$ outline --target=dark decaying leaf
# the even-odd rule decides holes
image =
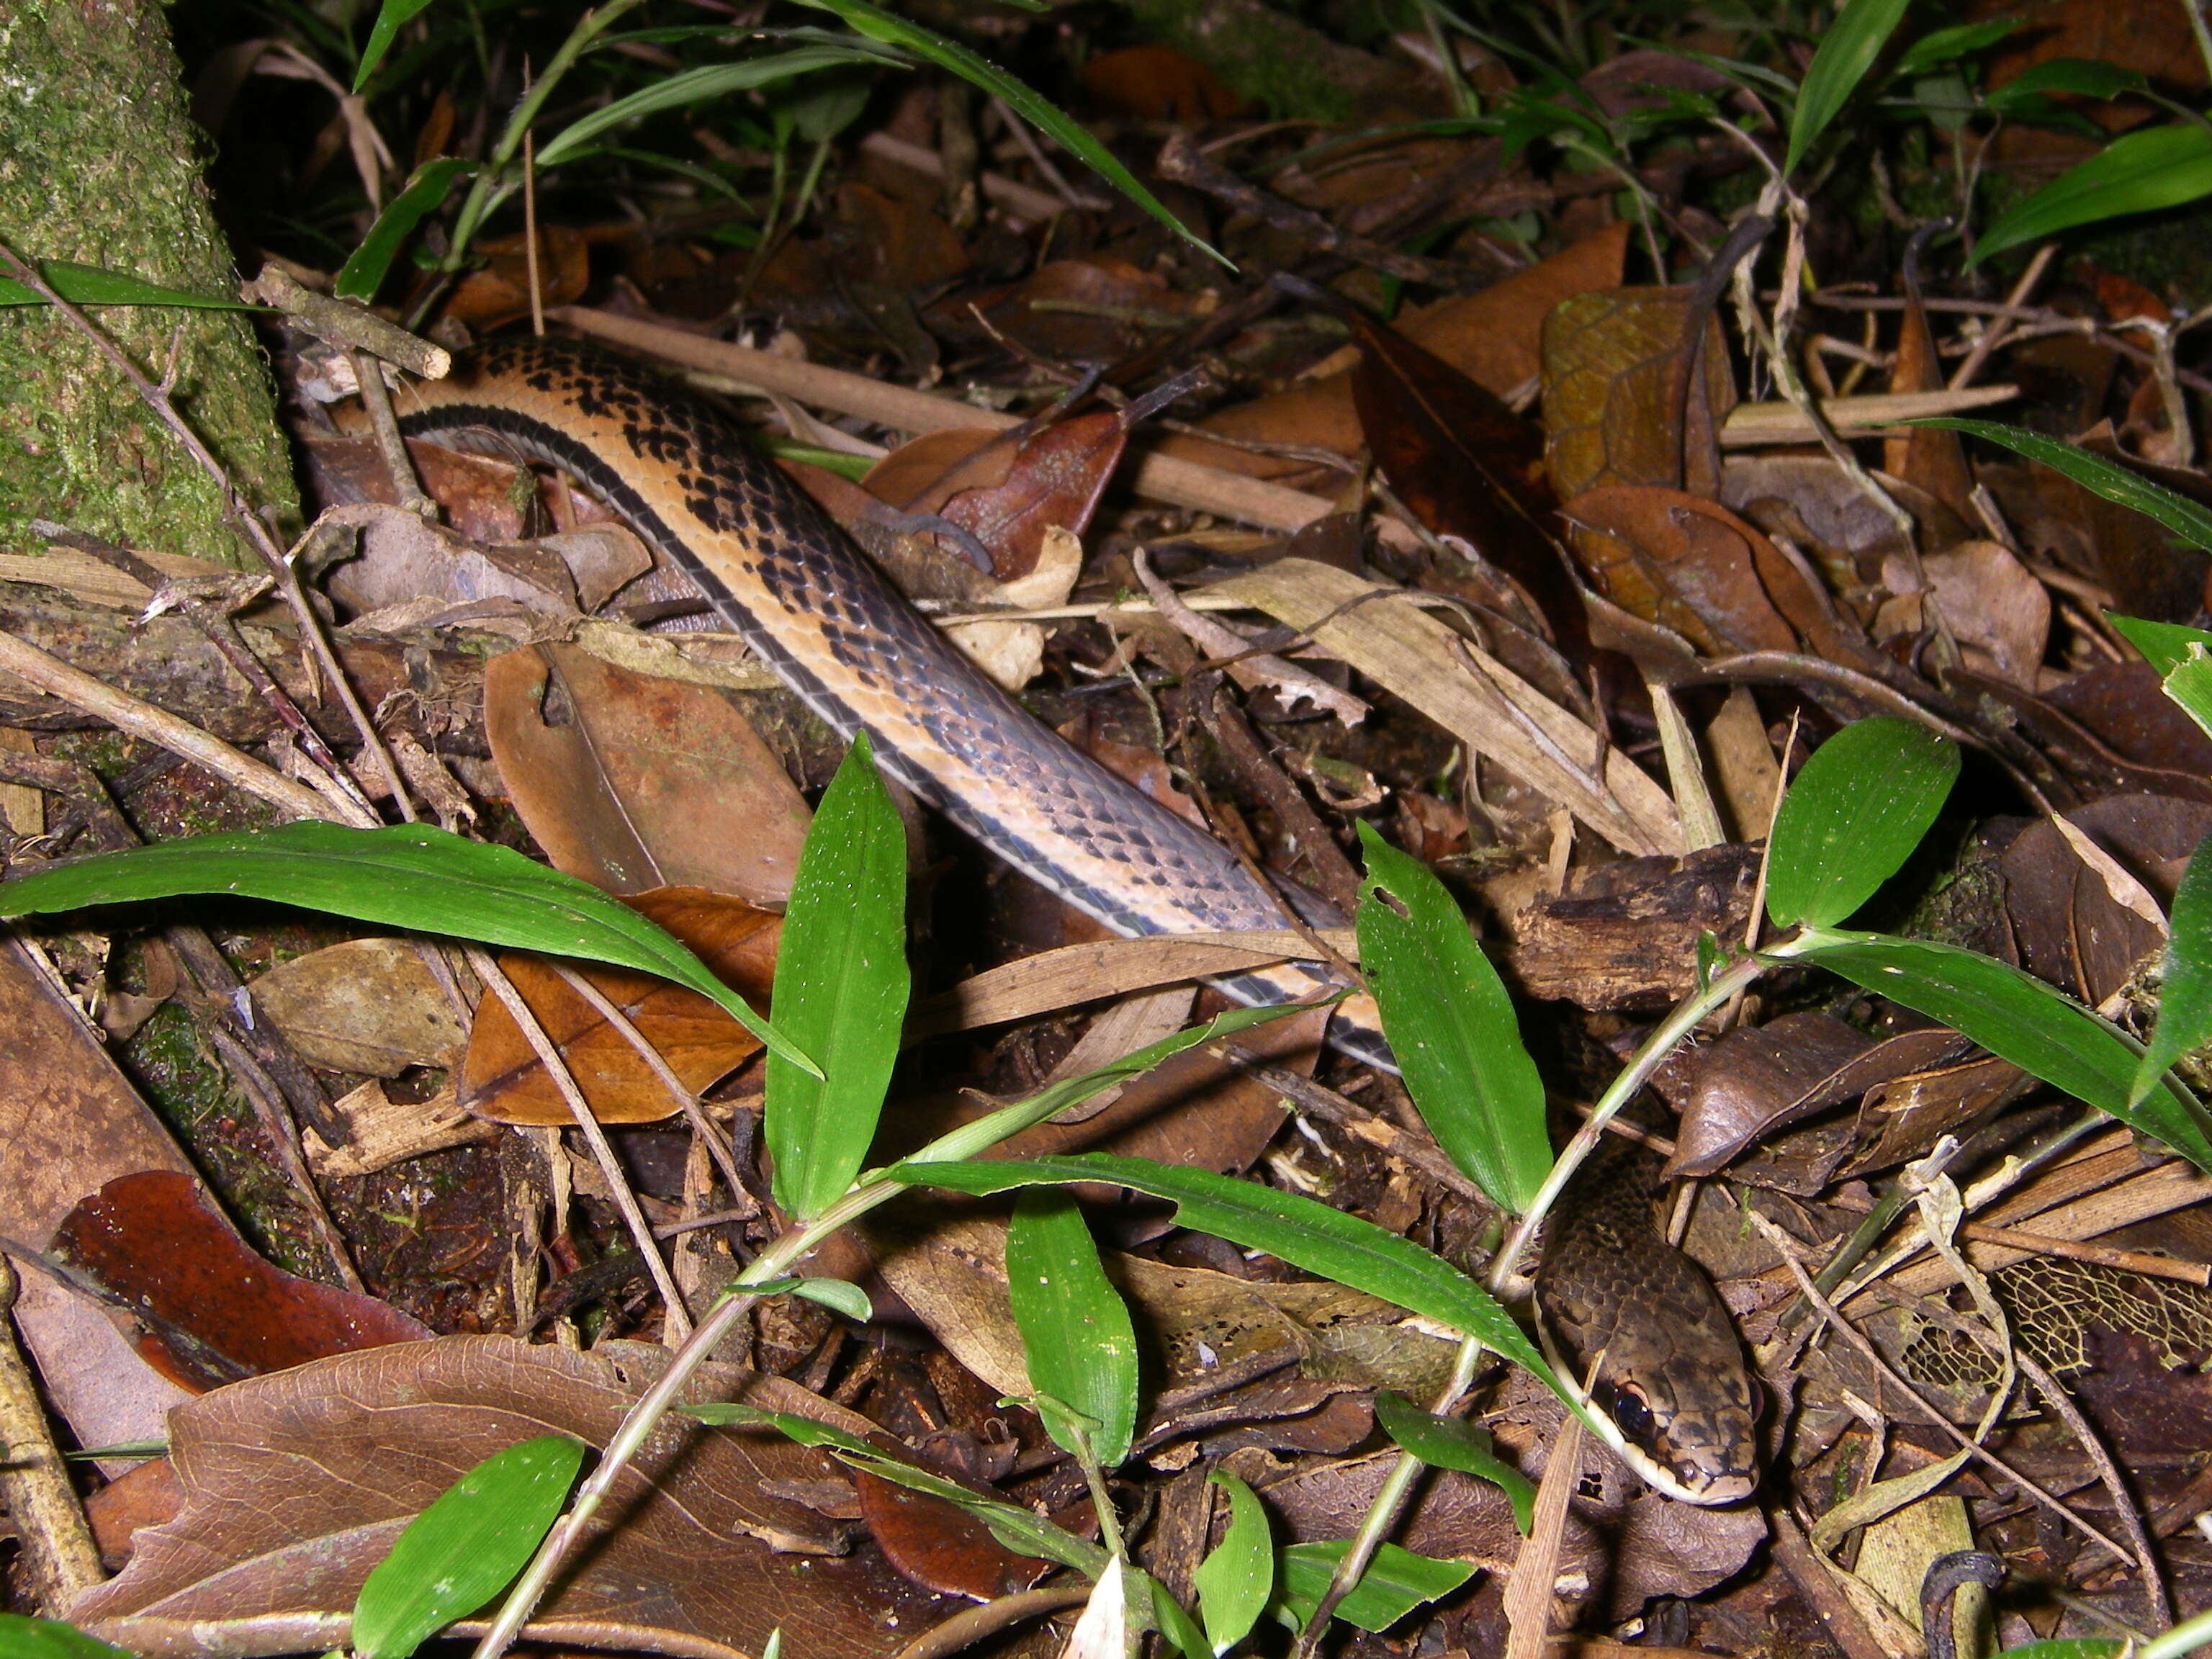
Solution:
[[[70,1614],[106,1640],[190,1659],[313,1651],[344,1644],[354,1595],[409,1520],[486,1455],[549,1432],[602,1446],[667,1357],[653,1347],[615,1343],[588,1355],[501,1338],[457,1336],[340,1357],[204,1395],[172,1414],[172,1452],[187,1501],[173,1522],[139,1535],[130,1567],[75,1602]],[[680,1414],[665,1420],[616,1486],[580,1565],[549,1597],[528,1633],[567,1646],[672,1655],[676,1659],[745,1659],[780,1626],[790,1650],[859,1656],[890,1655],[930,1620],[931,1600],[893,1574],[872,1548],[846,1551],[840,1531],[800,1505],[768,1495],[781,1483],[820,1480],[837,1472],[826,1457],[763,1430],[711,1429]],[[696,1387],[797,1410],[793,1386],[717,1368]]]
[[[1964,517],[1972,513],[1969,498],[1975,483],[1959,434],[1936,428],[1920,427],[1904,436],[1884,439],[1883,461],[1886,471],[1926,491]],[[1917,284],[1909,284],[1904,316],[1895,349],[1896,361],[1888,387],[1894,393],[1940,391],[1947,385],[1932,331]]]
[[[430,1329],[380,1299],[298,1278],[270,1265],[252,1250],[209,1202],[198,1181],[179,1173],[149,1170],[112,1180],[66,1217],[52,1240],[52,1251],[123,1299],[148,1322],[140,1352],[163,1373],[196,1391],[349,1352],[428,1339]]]
[[[862,1468],[852,1472],[864,1523],[889,1564],[912,1583],[940,1595],[966,1596],[980,1602],[1028,1589],[1052,1570],[1052,1562],[1010,1551],[978,1516],[930,1493],[903,1488]]]
[[[1654,485],[1611,484],[1589,490],[1567,501],[1561,513],[1573,528],[1575,553],[1599,592],[1632,614],[1670,628],[1704,653],[1718,656],[1752,651],[1789,651],[1797,647],[1796,634],[1776,606],[1762,578],[1771,571],[1778,582],[1796,585],[1796,574],[1761,532],[1718,504],[1684,492]]]
[[[1505,963],[1516,987],[1528,996],[1568,1000],[1590,1010],[1661,1010],[1690,994],[1697,986],[1697,940],[1706,933],[1720,939],[1741,939],[1750,915],[1759,862],[1759,848],[1725,842],[1685,856],[1626,860],[1571,872],[1565,893],[1534,902],[1509,920],[1513,939]]]
[[[556,965],[540,957],[509,953],[501,963],[562,1054],[597,1117],[603,1122],[651,1122],[671,1115],[681,1108],[629,1042],[562,979]],[[695,993],[647,975],[607,969],[576,969],[629,1018],[682,1081],[695,1092],[708,1087],[760,1050],[759,1042],[719,1007]],[[638,894],[627,902],[691,948],[722,980],[757,1006],[768,1006],[782,919],[725,896],[686,887]],[[459,1081],[459,1102],[472,1114],[501,1122],[559,1126],[573,1121],[568,1108],[500,999],[487,996],[479,1000]]]

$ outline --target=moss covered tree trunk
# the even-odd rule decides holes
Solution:
[[[211,215],[199,164],[201,138],[190,120],[165,17],[154,0],[0,0],[0,234],[21,258],[102,266],[195,293],[234,298],[238,281],[230,252]],[[26,523],[40,517],[135,546],[249,563],[215,488],[94,347],[49,307],[0,307],[0,553],[38,551]],[[91,313],[144,371],[159,380],[176,347],[175,401],[250,501],[296,520],[298,504],[265,363],[246,319],[234,313],[108,307]]]

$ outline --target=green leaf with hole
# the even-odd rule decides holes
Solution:
[[[1846,0],[1832,27],[1824,35],[1806,72],[1790,118],[1784,173],[1794,172],[1808,147],[1832,121],[1862,83],[1905,14],[1910,0]]]
[[[1524,1475],[1496,1456],[1491,1436],[1478,1425],[1456,1418],[1441,1417],[1423,1411],[1401,1395],[1386,1390],[1375,1395],[1374,1407],[1376,1421],[1401,1448],[1429,1465],[1469,1474],[1498,1486],[1510,1500],[1517,1529],[1525,1536],[1532,1526],[1534,1488]]]
[[[2202,1106],[2171,1085],[2154,1089],[2138,1102],[2131,1097],[2143,1049],[2139,1044],[2048,984],[1994,958],[1950,945],[1877,934],[1841,933],[1813,928],[1790,953],[1791,959],[1822,968],[1951,1027],[2002,1059],[2160,1141],[2206,1172],[2212,1173],[2212,1148]]]
[[[801,0],[801,3],[834,13],[849,27],[867,38],[912,52],[1002,100],[1015,113],[1047,135],[1168,229],[1202,252],[1233,270],[1232,262],[1186,226],[1079,124],[1018,79],[955,41],[862,0]]]
[[[677,940],[652,922],[584,882],[541,866],[514,851],[419,825],[362,830],[310,820],[264,830],[204,836],[45,866],[0,883],[0,919],[194,895],[228,895],[279,902],[381,926],[602,963],[655,975],[708,996],[793,1066],[814,1063]]]
[[[1387,843],[1363,822],[1358,829],[1366,866],[1356,919],[1362,968],[1380,1008],[1383,1029],[1416,1106],[1442,1150],[1495,1201],[1513,1214],[1524,1213],[1552,1167],[1542,1081],[1522,1041],[1510,996],[1453,897],[1425,865]]]
[[[360,246],[341,270],[333,285],[336,297],[370,303],[401,248],[424,218],[441,206],[455,184],[475,170],[477,163],[457,158],[442,158],[428,161],[415,170],[403,191],[384,207]]]
[[[600,133],[653,113],[747,92],[820,70],[860,63],[905,64],[860,42],[848,44],[819,43],[726,64],[708,65],[677,72],[582,116],[539,148],[536,163],[542,167],[556,167],[572,158]]]
[[[1024,1190],[1017,1200],[1004,1246],[1010,1299],[1032,1390],[1070,1407],[1093,1425],[1082,1449],[1054,1436],[1065,1449],[1109,1471],[1127,1458],[1134,1426],[1139,1380],[1138,1349],[1129,1309],[1106,1275],[1081,1209],[1070,1195],[1049,1188]]]
[[[817,1077],[771,1055],[765,1080],[763,1136],[775,1163],[774,1189],[777,1201],[799,1221],[809,1220],[847,1193],[874,1136],[899,1042],[912,981],[905,954],[905,836],[863,732],[856,736],[819,805],[801,851],[780,940],[771,1001],[781,1029],[822,1068]]]
[[[39,275],[62,300],[81,307],[135,306],[252,312],[261,308],[229,297],[210,296],[149,282],[127,273],[64,261],[46,261],[38,264]],[[0,277],[0,307],[47,304],[46,298],[29,287],[11,278]]]
[[[2151,621],[2107,611],[2103,613],[2106,621],[2143,655],[2148,662],[2163,678],[2188,659],[2191,646],[2212,650],[2212,633],[2179,624]]]
[[[1418,1607],[1454,1592],[1470,1579],[1477,1569],[1468,1563],[1419,1556],[1392,1543],[1382,1545],[1354,1589],[1336,1607],[1334,1617],[1370,1633],[1381,1633]],[[1279,1609],[1284,1623],[1293,1628],[1303,1628],[1318,1604],[1348,1547],[1343,1540],[1289,1546],[1280,1553]]]
[[[427,9],[433,0],[384,0],[363,49],[350,91],[360,94],[386,56],[399,28]]]
[[[1886,717],[1856,721],[1823,742],[1793,780],[1774,824],[1770,842],[1766,898],[1768,915],[1778,926],[1832,927],[1849,918],[1902,866],[1936,819],[1955,781],[1960,763],[1956,745],[1914,722]]]
[[[2212,840],[2198,844],[2177,889],[2169,919],[2170,935],[2164,956],[2158,1014],[2130,1091],[2131,1102],[2140,1103],[2159,1086],[2162,1075],[2179,1057],[2212,1041]]]
[[[2003,250],[2047,238],[2067,229],[2125,216],[2179,206],[2212,193],[2212,130],[2195,120],[2170,123],[2122,135],[2004,213],[1975,243],[1968,268]]]
[[[2149,516],[2195,548],[2212,552],[2212,510],[2106,458],[2023,428],[1962,417],[1932,417],[1904,423],[1951,430],[1986,440],[2054,469],[2097,495]]]
[[[126,1651],[102,1642],[64,1622],[12,1613],[0,1613],[0,1659],[131,1659]]]
[[[359,1659],[408,1659],[430,1635],[481,1607],[509,1584],[528,1562],[560,1513],[581,1465],[585,1445],[568,1436],[548,1435],[511,1446],[480,1462],[407,1525],[383,1561],[370,1571],[358,1595],[351,1621],[350,1646]]]
[[[1198,1597],[1198,1608],[1212,1654],[1222,1655],[1244,1638],[1256,1624],[1273,1595],[1275,1561],[1267,1514],[1257,1496],[1246,1483],[1232,1475],[1216,1472],[1210,1483],[1222,1489],[1229,1500],[1230,1521],[1221,1540],[1193,1571],[1192,1583]]]
[[[1169,1200],[1176,1205],[1179,1224],[1270,1254],[1304,1270],[1430,1317],[1476,1340],[1560,1392],[1556,1376],[1515,1322],[1485,1289],[1441,1258],[1390,1231],[1316,1200],[1204,1170],[1103,1154],[1079,1154],[1014,1161],[908,1162],[885,1172],[901,1183],[984,1194],[1030,1185],[1101,1182]]]

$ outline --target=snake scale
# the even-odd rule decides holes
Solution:
[[[715,612],[819,716],[847,737],[866,730],[884,770],[1009,864],[1122,935],[1281,928],[1291,898],[1267,886],[1216,841],[1066,743],[991,682],[918,612],[826,514],[765,459],[714,402],[613,354],[570,340],[515,337],[467,352],[445,380],[416,383],[398,400],[403,431],[475,451],[557,466],[595,495],[701,591]],[[1740,1347],[1709,1282],[1653,1231],[1647,1203],[1632,1182],[1586,1179],[1549,1232],[1539,1301],[1574,1316],[1564,1362],[1620,1429],[1615,1449],[1655,1486],[1694,1503],[1725,1503],[1747,1496],[1753,1484],[1752,1421]],[[1341,988],[1323,969],[1288,965],[1215,981],[1237,1000],[1274,1005]],[[1379,1032],[1340,1029],[1334,1036],[1351,1052],[1388,1064]],[[1322,902],[1297,894],[1297,914],[1318,926],[1341,921]]]

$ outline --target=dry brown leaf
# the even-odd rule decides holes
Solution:
[[[2051,605],[2048,592],[2008,550],[1993,541],[1966,541],[1920,561],[1920,568],[1931,582],[1944,625],[1960,646],[1967,666],[2031,692],[2040,688],[2042,662],[2049,642]],[[1929,624],[1923,593],[1911,591],[1916,584],[1911,567],[1900,557],[1885,562],[1885,574],[1894,595],[1879,608],[1871,628],[1877,641],[1918,632]]]
[[[1405,590],[1308,561],[1286,559],[1208,589],[1239,599],[1314,636],[1320,646],[1432,718],[1458,741],[1508,769],[1624,852],[1637,855],[1680,851],[1682,830],[1671,799],[1616,750],[1606,750],[1602,778],[1595,775],[1601,748],[1595,733],[1492,658],[1417,608]]]
[[[358,1587],[409,1520],[482,1458],[524,1439],[550,1432],[602,1446],[667,1358],[659,1349],[617,1343],[588,1355],[496,1337],[459,1336],[348,1355],[210,1393],[171,1413],[169,1438],[185,1506],[169,1523],[138,1534],[132,1562],[120,1577],[80,1596],[70,1616],[112,1643],[171,1659],[236,1659],[343,1646]],[[844,1539],[805,1507],[767,1495],[775,1483],[823,1480],[836,1471],[830,1458],[764,1430],[709,1429],[680,1414],[667,1417],[609,1496],[592,1544],[528,1626],[529,1638],[567,1646],[665,1654],[682,1659],[750,1659],[779,1625],[795,1651],[865,1657],[896,1651],[939,1604],[890,1572],[871,1547],[844,1553]],[[793,1385],[716,1367],[690,1398],[742,1398],[772,1409],[804,1409],[806,1397]]]
[[[573,646],[544,644],[501,654],[485,665],[486,732],[516,810],[556,868],[621,895],[672,886],[707,888],[772,906],[786,900],[811,813],[775,756],[729,701],[708,685],[636,674]]]
[[[414,1066],[450,1066],[467,1036],[459,1019],[414,942],[389,939],[365,939],[342,942],[295,958],[252,980],[247,988],[258,1014],[281,1031],[304,1060],[326,1070],[389,1079]]]
[[[1575,550],[1603,596],[1632,614],[1668,627],[1707,655],[1795,649],[1797,639],[1762,585],[1753,548],[1767,541],[1754,527],[1712,501],[1674,489],[1613,483],[1575,496],[1561,511],[1576,529]],[[1770,561],[1786,570],[1779,554],[1767,544]]]
[[[1712,497],[1719,493],[1718,431],[1737,395],[1717,318],[1706,316],[1698,377],[1682,397],[1683,343],[1690,295],[1681,288],[1629,288],[1578,294],[1564,301],[1546,320],[1542,337],[1546,456],[1553,486],[1562,501],[1608,484],[1656,485]]]

